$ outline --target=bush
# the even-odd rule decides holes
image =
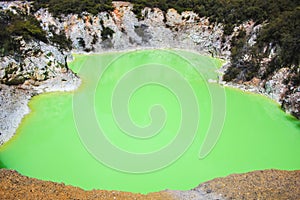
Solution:
[[[52,37],[48,39],[50,39],[50,40],[53,44],[57,44],[60,49],[62,50],[65,49],[63,50],[68,50],[72,49],[72,42],[69,37],[68,39],[65,34],[66,33],[62,33],[56,34],[54,33]]]
[[[27,41],[33,39],[37,39],[42,41],[47,42],[46,34],[40,26],[38,21],[33,16],[25,14],[19,11],[19,14],[14,14],[10,11],[0,10],[0,36],[1,56],[9,55],[18,53],[20,49],[19,37]]]
[[[112,36],[115,32],[111,29],[108,27],[103,27],[103,29],[101,33],[102,42],[103,41],[107,39],[112,38]]]
[[[34,9],[37,10],[41,8],[48,8],[51,13],[56,17],[58,17],[62,15],[63,14],[67,15],[68,14],[80,14],[83,12],[87,12],[95,15],[103,11],[110,11],[113,9],[111,0],[35,0],[34,3]]]

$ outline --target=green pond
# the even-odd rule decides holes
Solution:
[[[22,121],[15,136],[7,143],[0,148],[0,167],[14,169],[26,176],[78,186],[85,189],[99,189],[127,191],[145,193],[167,189],[188,190],[205,181],[235,173],[241,173],[255,170],[272,169],[292,170],[300,169],[300,122],[282,111],[277,103],[263,96],[221,86],[210,80],[217,80],[218,75],[215,71],[223,64],[220,60],[190,52],[175,50],[141,50],[137,51],[91,55],[75,55],[75,60],[69,64],[71,69],[81,77],[82,81],[80,88],[73,92],[63,92],[49,93],[36,96],[29,103],[31,111]]]

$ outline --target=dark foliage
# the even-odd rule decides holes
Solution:
[[[225,73],[224,80],[228,81],[233,80],[240,80],[247,81],[257,74],[261,61],[260,63],[262,57],[267,57],[270,53],[271,49],[276,49],[276,56],[265,66],[265,71],[260,78],[265,79],[275,71],[283,67],[295,68],[299,68],[300,60],[300,9],[299,5],[292,8],[288,6],[284,7],[283,4],[274,5],[270,4],[272,10],[278,12],[271,15],[269,20],[267,20],[267,24],[259,33],[256,45],[246,50],[248,51],[243,51],[243,48],[245,48],[246,40],[236,43],[236,38],[232,39],[231,60],[232,66]],[[243,57],[246,53],[252,57],[247,61],[251,63],[245,72],[244,68],[248,65],[243,63],[243,67],[237,67],[237,65],[243,61]]]
[[[300,58],[300,7],[296,7],[294,10],[282,12],[280,16],[270,22],[261,32],[258,38],[259,45],[262,47],[268,44],[272,44],[272,46],[277,46],[281,48],[276,57],[272,62],[272,67],[279,68],[294,65],[299,66]]]
[[[83,48],[84,50],[86,46],[84,39],[80,37],[76,39],[78,39],[79,46]]]
[[[113,33],[115,33],[113,30],[108,27],[103,27],[103,31],[102,29],[101,36],[103,41],[112,37]]]
[[[56,44],[56,46],[57,46],[62,50],[70,50],[72,47],[72,43],[71,39],[66,37],[65,33],[60,32],[62,33],[56,34],[54,33],[52,37],[49,38],[49,40],[53,43],[51,44]]]
[[[58,17],[62,15],[63,14],[80,14],[83,12],[87,12],[92,14],[96,14],[102,11],[108,11],[113,9],[111,0],[60,0],[35,0],[34,3],[34,8],[37,10],[41,8],[48,8],[51,13],[55,16]]]
[[[39,23],[34,16],[24,14],[20,10],[18,14],[14,14],[9,11],[0,10],[0,39],[1,37],[0,44],[0,55],[3,56],[11,54],[14,54],[18,52],[20,48],[19,39],[17,38],[21,38],[27,41],[33,39],[37,39],[42,41],[47,42],[46,33],[42,29],[39,24]]]
[[[107,27],[105,27],[103,22],[101,19],[100,24],[102,28],[101,35],[102,42],[103,41],[104,41],[110,38],[112,38],[113,34],[115,33],[111,28]]]

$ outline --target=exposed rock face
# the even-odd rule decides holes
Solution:
[[[79,86],[80,80],[68,69],[66,61],[69,53],[61,51],[58,47],[43,42],[38,40],[32,40],[27,42],[21,37],[15,38],[16,42],[20,43],[20,47],[19,51],[10,56],[0,57],[0,141],[0,145],[9,140],[14,134],[23,116],[29,113],[28,102],[32,96],[43,92],[52,91],[68,91],[73,90]],[[15,10],[16,8],[30,14],[30,3],[26,2],[14,1],[16,2],[0,2],[0,6],[3,9],[8,9],[14,13],[18,13]]]
[[[286,96],[282,99],[282,107],[286,112],[290,113],[299,119],[300,119],[300,87],[296,88],[297,92],[292,93]]]
[[[272,60],[276,55],[277,47],[270,44],[263,49],[263,53],[265,56],[261,58],[260,62],[260,66],[257,72],[253,78],[249,81],[245,81],[244,71],[247,70],[247,62],[250,63],[253,58],[251,54],[251,49],[256,43],[257,36],[264,24],[255,25],[254,21],[249,21],[235,28],[233,33],[230,37],[232,40],[232,37],[238,35],[240,31],[245,31],[246,37],[247,39],[244,44],[242,50],[242,57],[238,61],[235,67],[241,68],[240,73],[236,76],[234,81],[226,84],[232,86],[237,87],[241,89],[263,94],[278,102],[285,111],[291,114],[300,119],[300,94],[299,83],[293,83],[290,81],[292,76],[296,79],[299,77],[299,67],[297,72],[289,68],[283,68],[276,70],[271,74],[267,74],[267,68],[270,64]],[[227,69],[229,67],[233,68],[230,62],[222,67],[221,72],[224,73]]]
[[[51,78],[55,77],[59,73],[66,71],[65,55],[61,52],[55,47],[44,43],[40,41],[32,41],[28,43],[21,39],[20,43],[22,44],[21,51],[19,56],[9,56],[0,58],[1,65],[0,66],[0,83],[11,85],[16,85],[21,84],[30,79],[34,81],[42,81]]]
[[[200,52],[225,58],[229,58],[230,50],[229,42],[221,43],[223,32],[223,28],[221,24],[210,24],[207,18],[200,18],[193,12],[189,11],[178,14],[176,10],[170,8],[165,15],[159,8],[151,9],[146,7],[142,12],[142,19],[138,20],[132,11],[133,5],[126,2],[113,2],[115,9],[112,13],[102,12],[95,16],[85,13],[80,16],[76,15],[68,15],[59,20],[52,17],[47,10],[41,9],[35,13],[36,18],[41,21],[42,27],[47,31],[54,27],[57,33],[63,31],[72,40],[73,46],[75,51],[92,51],[99,52],[111,50],[124,50],[136,48],[181,48],[199,51]],[[112,30],[111,34],[108,34],[106,29]]]
[[[273,75],[268,79],[264,81],[260,81],[259,87],[261,88],[261,92],[262,90],[266,95],[280,103],[282,108],[287,112],[293,115],[297,118],[300,119],[300,86],[296,86],[290,82],[289,83],[290,76],[295,76],[291,69],[287,68],[281,68],[273,73]]]
[[[300,76],[299,77],[300,72],[300,68],[299,67],[296,71],[290,70],[288,82],[285,87],[285,89],[281,96],[282,108],[286,111],[292,114],[299,119],[300,119],[300,90],[299,81],[298,83]],[[283,80],[286,82],[287,82],[287,80]]]
[[[282,95],[284,94],[286,90],[286,86],[284,83],[288,76],[290,71],[288,68],[283,68],[279,70],[270,78],[270,79],[266,81],[264,85],[265,93],[269,95],[272,99],[274,99],[279,102],[283,97]]]

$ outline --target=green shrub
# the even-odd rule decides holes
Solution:
[[[111,29],[108,27],[103,27],[103,29],[101,33],[102,42],[103,41],[107,39],[112,38],[112,36],[115,32]]]
[[[20,41],[18,38],[24,39],[26,41],[33,39],[37,39],[42,41],[47,42],[46,34],[44,30],[40,27],[39,23],[34,16],[25,14],[19,11],[19,14],[14,14],[10,11],[0,10],[0,35],[1,41],[0,39],[1,56],[18,53],[20,49]]]
[[[41,8],[48,8],[51,13],[55,16],[58,17],[62,15],[63,14],[67,15],[68,14],[80,14],[83,12],[87,12],[95,15],[103,11],[110,11],[113,9],[111,0],[35,0],[34,2],[34,6],[35,10],[37,10]]]
[[[56,34],[54,33],[52,37],[48,39],[54,44],[58,44],[58,47],[61,49],[68,50],[72,49],[72,42],[69,37],[68,39],[65,34],[66,33],[60,32],[62,33]]]

